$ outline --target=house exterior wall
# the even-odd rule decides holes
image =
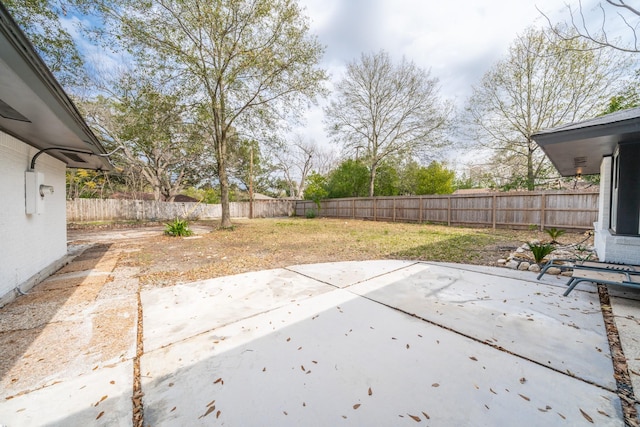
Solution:
[[[38,278],[44,271],[52,269],[67,254],[66,224],[65,164],[54,158],[44,154],[38,158],[35,170],[40,174],[41,183],[54,187],[54,193],[41,198],[36,188],[31,188],[32,194],[36,194],[37,213],[26,214],[25,205],[26,201],[25,174],[29,167],[29,161],[38,150],[0,131],[0,194],[4,200],[0,204],[0,307],[18,295],[17,288],[24,292],[36,283]]]
[[[601,163],[600,174],[600,188],[598,220],[594,225],[595,230],[594,243],[598,257],[602,261],[633,264],[640,265],[640,237],[626,236],[619,236],[611,234],[610,229],[611,195],[612,197],[612,157],[604,157]]]

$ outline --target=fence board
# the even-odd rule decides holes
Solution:
[[[325,217],[348,218],[387,221],[422,222],[501,228],[553,227],[580,230],[591,229],[597,219],[598,193],[558,192],[515,192],[466,195],[444,195],[332,199],[322,201],[319,215]],[[67,218],[69,222],[127,220],[152,220],[165,221],[179,217],[207,219],[217,219],[221,217],[221,206],[195,203],[173,203],[137,200],[93,199],[67,200]],[[265,218],[295,215],[304,217],[308,211],[318,211],[315,202],[304,200],[300,201],[276,199],[254,201],[253,216]],[[231,217],[249,217],[249,202],[231,202],[230,207]]]
[[[219,219],[222,213],[221,205],[217,204],[162,202],[139,200],[102,199],[75,199],[67,201],[67,221],[73,222],[127,220],[146,221],[168,221],[178,217],[192,219]],[[295,212],[295,200],[290,200],[276,199],[272,200],[254,200],[253,213],[254,218],[290,216]],[[230,213],[232,218],[249,217],[249,202],[230,202]]]
[[[332,199],[322,201],[319,215],[326,217],[366,219],[385,221],[420,222],[442,223],[452,225],[465,225],[498,228],[527,228],[534,226],[541,228],[549,228],[554,227],[566,229],[581,230],[591,229],[597,219],[598,205],[598,193],[593,193],[563,191],[565,192],[529,192],[493,193],[466,195],[444,195]],[[297,216],[305,216],[308,211],[318,211],[317,207],[313,201],[297,201],[295,211]]]

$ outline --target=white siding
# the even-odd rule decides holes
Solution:
[[[594,241],[597,254],[600,260],[609,262],[626,263],[640,265],[640,237],[612,235],[610,231],[610,225],[612,189],[612,182],[611,178],[612,166],[612,157],[604,157],[601,164],[600,175],[600,192],[598,222],[594,223],[595,231],[595,236]]]
[[[16,288],[26,284],[36,275],[65,256],[67,252],[66,238],[65,181],[65,164],[45,154],[38,158],[35,171],[43,174],[43,184],[54,186],[54,194],[47,194],[39,203],[41,213],[27,215],[25,211],[25,173],[28,169],[30,160],[37,150],[0,131],[0,230],[0,303],[10,297]]]

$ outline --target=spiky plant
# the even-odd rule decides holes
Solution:
[[[527,244],[533,255],[534,259],[537,264],[540,264],[547,255],[554,251],[554,247],[549,243],[534,243],[536,244],[527,243]]]
[[[557,244],[558,243],[557,239],[564,234],[565,234],[566,231],[564,230],[553,227],[554,228],[545,229],[545,232],[550,236],[552,245],[553,244]]]
[[[181,220],[177,218],[174,221],[167,223],[165,228],[164,233],[171,236],[178,237],[190,236],[194,233],[189,229],[187,220]]]

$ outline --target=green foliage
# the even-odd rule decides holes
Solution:
[[[344,161],[335,169],[330,173],[327,184],[328,193],[328,197],[333,198],[358,197],[366,197],[369,193],[369,171],[367,167],[364,163],[351,159]]]
[[[558,229],[554,227],[553,228],[545,229],[545,232],[549,235],[552,240],[551,241],[552,245],[554,243],[558,243],[557,239],[564,234],[565,234],[566,231],[562,229]]]
[[[377,169],[375,181],[374,194],[376,196],[395,196],[400,194],[400,177],[397,168],[389,162],[383,162]]]
[[[471,176],[466,176],[465,174],[461,174],[463,175],[454,179],[454,190],[471,189],[476,188],[477,184]]]
[[[141,180],[144,180],[152,187],[157,200],[169,200],[183,189],[188,178],[195,182],[200,178],[197,168],[203,155],[202,135],[198,134],[197,128],[188,123],[186,116],[188,108],[177,94],[169,94],[171,87],[163,87],[152,78],[140,77],[134,74],[130,74],[121,79],[121,94],[119,102],[113,103],[117,112],[113,123],[119,145],[126,148],[118,153],[126,166],[137,171]]]
[[[593,185],[599,185],[600,183],[600,174],[592,174],[590,175],[583,175],[583,180]]]
[[[320,210],[321,200],[322,200],[328,197],[329,193],[327,189],[327,182],[325,178],[321,175],[316,172],[312,172],[307,178],[306,187],[304,194],[305,199],[314,201],[319,211]]]
[[[455,190],[453,185],[455,176],[455,172],[446,168],[444,165],[436,161],[432,161],[427,168],[421,167],[418,171],[416,178],[416,191],[414,194],[420,195],[437,194],[450,194]]]
[[[128,7],[115,11],[123,42],[133,52],[140,52],[147,68],[165,70],[185,85],[182,89],[190,99],[198,114],[196,122],[206,133],[205,143],[209,154],[215,158],[217,181],[220,185],[222,209],[221,228],[231,227],[229,202],[230,178],[230,156],[239,140],[236,126],[245,125],[243,131],[254,130],[258,133],[269,134],[281,126],[287,115],[299,116],[309,101],[325,91],[322,82],[327,79],[326,71],[318,67],[324,48],[310,32],[308,19],[296,1],[284,0],[244,0],[222,1],[198,0],[189,1],[167,0],[161,6],[154,2],[127,2]]]
[[[547,243],[537,243],[533,244],[531,243],[526,243],[532,252],[534,258],[536,263],[540,264],[546,256],[553,252],[555,248],[551,244]]]
[[[177,218],[174,221],[167,223],[164,232],[167,235],[175,237],[181,237],[190,236],[194,233],[189,229],[187,220],[181,220]]]
[[[503,191],[526,190],[529,189],[529,185],[530,181],[526,176],[516,175],[512,175],[510,180],[500,185],[499,190]],[[531,189],[533,190],[535,188],[535,184]]]
[[[409,161],[403,166],[401,174],[402,174],[401,193],[408,195],[448,194],[454,192],[454,186],[455,172],[446,168],[445,164],[433,161],[426,167],[420,165],[415,161]]]
[[[635,79],[628,83],[621,93],[610,98],[609,103],[604,111],[602,115],[609,114],[618,111],[632,108],[640,106],[640,70],[635,71]]]
[[[315,210],[311,209],[312,210],[307,210],[305,213],[305,217],[308,219],[312,219],[316,217],[317,215]]]
[[[65,86],[79,86],[87,79],[84,70],[84,62],[72,36],[62,23],[61,18],[78,11],[82,12],[89,2],[81,0],[3,0],[4,4],[10,12],[12,16],[27,36],[56,78]]]
[[[66,194],[68,199],[85,198],[102,198],[108,195],[105,192],[108,186],[107,175],[103,172],[80,169],[68,169],[66,172]]]
[[[586,261],[591,259],[593,255],[593,251],[588,250],[585,246],[581,245],[577,245],[575,249],[576,249],[577,254],[576,255],[576,259],[580,261]]]
[[[183,191],[183,194],[201,201],[207,204],[220,204],[220,199],[219,190],[209,187],[201,188],[189,187]]]
[[[427,194],[449,194],[453,192],[453,184],[455,176],[455,172],[446,168],[444,164],[434,161],[427,167],[422,166],[414,160],[402,164],[390,161],[383,162],[378,166],[375,181],[374,196],[418,195]],[[364,162],[351,159],[347,159],[338,165],[329,175],[326,185],[329,198],[367,197],[369,193],[369,170]]]
[[[262,154],[260,145],[257,140],[244,139],[240,138],[236,143],[230,144],[229,161],[229,174],[236,178],[248,192],[252,182],[254,192],[259,193],[267,193],[271,184],[269,179],[269,175],[273,168]]]

